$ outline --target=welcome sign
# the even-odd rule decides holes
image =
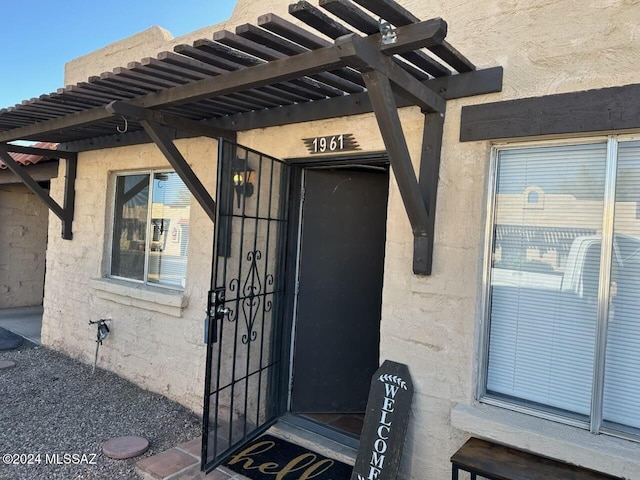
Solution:
[[[387,360],[376,372],[373,377],[369,395],[364,425],[361,436],[357,459],[350,480],[391,480],[396,478],[398,471],[408,420],[413,393],[413,387],[407,365]]]

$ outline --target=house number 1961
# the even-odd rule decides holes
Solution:
[[[348,133],[344,134],[306,138],[302,140],[311,154],[317,154],[328,153],[351,150],[359,150],[360,148],[356,140],[354,139],[353,134]]]
[[[344,147],[344,134],[338,136],[324,137],[315,137],[313,140],[314,153],[323,153],[327,150],[331,152],[338,150],[342,150]]]

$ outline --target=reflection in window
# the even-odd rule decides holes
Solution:
[[[640,430],[640,222],[636,214],[640,200],[640,142],[620,143],[618,158],[618,173],[616,181],[614,232],[610,294],[610,303],[607,340],[603,416],[605,421],[614,428],[630,426]]]
[[[504,150],[499,153],[495,221],[490,318],[491,324],[487,389],[491,392],[531,404],[539,404],[580,415],[589,415],[593,369],[597,306],[595,302],[586,300],[594,281],[597,287],[599,269],[599,241],[595,234],[602,224],[606,144]],[[545,206],[543,210],[529,210],[522,200],[524,191],[527,202],[539,201],[539,190],[544,191]],[[586,252],[596,253],[595,263],[585,263]]]
[[[116,177],[115,201],[110,275],[148,283],[184,289],[186,274],[187,252],[189,237],[190,193],[176,173],[172,172],[151,172],[143,174],[120,175]]]
[[[494,165],[496,175],[491,253],[487,296],[488,334],[484,398],[531,409],[582,422],[596,432],[614,432],[640,437],[640,217],[640,141],[620,141],[612,136],[606,142],[576,145],[512,148],[499,150]],[[606,339],[606,350],[598,349],[598,339]]]
[[[490,274],[488,285],[488,343],[486,347],[485,397],[581,421],[595,431],[602,432],[609,430],[640,436],[640,244],[640,142],[618,141],[612,136],[607,142],[576,145],[512,148],[498,151],[495,167],[496,174]],[[605,199],[605,184],[615,193],[615,205]],[[602,394],[602,409],[592,418],[593,408]],[[596,341],[599,331],[607,339],[606,350]],[[604,221],[613,217],[613,232],[610,224]],[[544,208],[531,208],[536,204],[544,204]]]

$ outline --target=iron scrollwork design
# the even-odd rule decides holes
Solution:
[[[262,303],[263,289],[264,286],[258,270],[258,262],[262,257],[262,252],[259,250],[254,250],[247,253],[246,258],[250,265],[242,286],[242,291],[237,293],[242,295],[239,299],[244,316],[247,329],[247,333],[242,335],[241,339],[243,344],[248,344],[257,339],[257,333],[254,329],[255,322]],[[241,280],[235,277],[230,283],[229,287],[231,291],[239,291]],[[274,280],[273,275],[268,274],[265,279],[266,285],[273,285]],[[272,300],[265,301],[264,311],[269,312],[272,308]],[[236,316],[229,315],[229,321],[235,321]]]

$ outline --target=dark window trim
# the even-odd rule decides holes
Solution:
[[[640,84],[629,85],[576,92],[466,106],[462,108],[460,138],[460,142],[528,137],[547,135],[609,132],[640,128]]]

